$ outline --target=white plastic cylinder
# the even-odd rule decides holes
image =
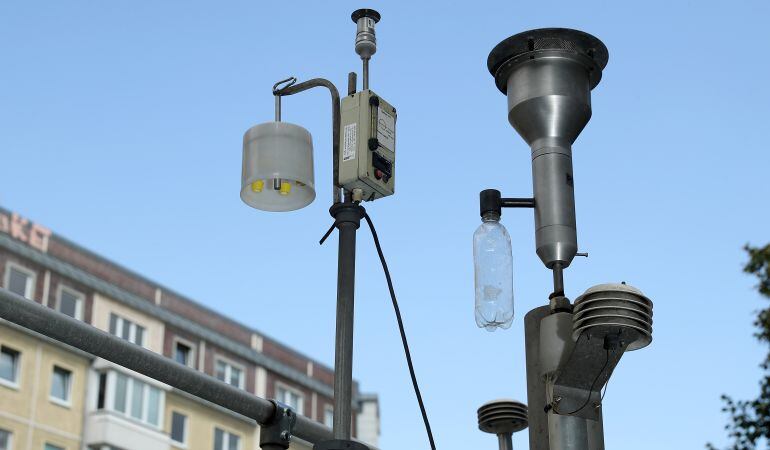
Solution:
[[[267,211],[290,211],[299,209],[308,205],[315,199],[312,137],[305,128],[287,122],[268,122],[251,127],[244,135],[241,192],[240,196],[245,203],[254,208]]]

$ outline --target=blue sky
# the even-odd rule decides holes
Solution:
[[[502,218],[513,239],[517,314],[512,329],[491,334],[476,328],[473,317],[471,236],[478,223],[478,191],[492,186],[513,197],[532,194],[528,148],[507,123],[505,98],[496,90],[484,64],[489,50],[507,35],[550,25],[581,29],[602,38],[611,56],[601,84],[593,91],[593,118],[573,147],[579,243],[591,258],[577,260],[566,272],[567,294],[573,298],[593,284],[623,280],[643,290],[655,303],[654,342],[650,347],[624,356],[611,381],[604,407],[607,449],[702,448],[705,442],[726,443],[719,394],[748,398],[756,393],[764,349],[752,338],[752,313],[764,304],[753,287],[755,280],[741,273],[744,244],[770,241],[767,131],[770,112],[770,59],[764,57],[770,6],[767,2],[472,2],[455,6],[444,2],[85,2],[3,1],[0,8],[0,203],[83,245],[267,333],[332,365],[337,239],[320,248],[316,241],[329,225],[330,142],[328,93],[313,91],[284,100],[284,120],[300,124],[314,134],[318,199],[306,209],[286,214],[260,213],[238,199],[242,132],[273,117],[272,83],[287,76],[329,78],[344,90],[347,71],[359,70],[350,11],[371,6],[383,13],[378,29],[379,49],[372,62],[371,87],[399,109],[397,195],[366,205],[378,228],[400,300],[418,375],[440,449],[494,448],[496,441],[476,430],[476,407],[499,396],[526,399],[522,316],[546,301],[551,277],[534,253],[533,220],[529,210],[507,210]],[[355,376],[366,390],[381,394],[382,448],[427,448],[383,276],[367,231],[358,238]],[[515,435],[514,445],[525,449],[526,435]]]

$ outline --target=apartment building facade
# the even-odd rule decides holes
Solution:
[[[293,407],[299,413],[331,426],[333,411],[333,370],[270,338],[54,234],[50,230],[11,211],[0,209],[0,282],[4,288],[122,338],[261,397],[277,399]],[[250,420],[105,360],[97,358],[3,321],[0,325],[0,450],[169,450],[257,450],[260,428]],[[359,393],[354,385],[354,436],[376,446],[379,438],[379,407],[376,395]]]

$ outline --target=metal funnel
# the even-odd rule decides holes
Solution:
[[[487,64],[497,86],[508,97],[508,120],[531,148],[534,186],[537,253],[547,267],[552,268],[558,261],[564,268],[570,264],[578,249],[577,244],[571,146],[591,117],[590,91],[597,85],[608,60],[608,51],[602,42],[589,34],[576,30],[557,28],[547,28],[529,31],[512,36],[499,43],[489,55]]]

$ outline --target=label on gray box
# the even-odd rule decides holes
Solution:
[[[377,122],[377,137],[380,145],[395,153],[395,118],[389,111],[385,110],[381,107],[378,107]]]
[[[355,159],[356,157],[357,135],[357,123],[352,123],[344,126],[343,136],[343,162]]]

